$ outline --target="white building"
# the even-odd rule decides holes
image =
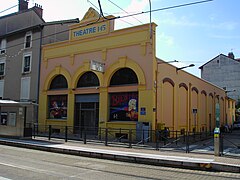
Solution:
[[[231,51],[227,56],[223,54],[221,54],[212,59],[200,67],[198,68],[201,69],[201,78],[206,80],[226,90],[228,96],[237,101],[240,99],[240,59],[235,59],[234,55]]]

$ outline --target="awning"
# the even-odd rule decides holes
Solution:
[[[29,102],[21,102],[10,100],[0,100],[0,106],[9,106],[13,107],[20,106],[38,106],[38,104],[37,103]]]

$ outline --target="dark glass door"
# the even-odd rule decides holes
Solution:
[[[76,114],[75,123],[75,128],[76,130],[79,129],[81,133],[84,129],[85,130],[87,134],[93,134],[97,135],[98,130],[99,114],[99,103],[97,102],[83,102],[79,103],[76,103]]]

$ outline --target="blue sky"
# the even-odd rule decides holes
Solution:
[[[200,70],[197,68],[221,53],[226,55],[232,50],[236,58],[240,58],[240,35],[239,31],[240,27],[240,13],[237,13],[240,6],[240,0],[213,0],[213,1],[195,5],[172,9],[155,12],[152,13],[152,21],[158,25],[156,34],[157,38],[157,57],[167,61],[177,60],[181,62],[173,65],[181,67],[193,63],[197,66],[185,70],[200,77]],[[36,3],[41,4],[44,10],[43,17],[46,21],[50,21],[74,18],[82,18],[89,7],[93,7],[97,10],[92,4],[98,7],[98,0],[29,0],[29,7],[33,6]],[[120,7],[130,14],[149,10],[149,0],[101,0],[102,8],[105,13],[120,16],[126,15],[126,13],[119,8]],[[123,19],[116,22],[116,29],[129,27],[141,24],[149,23],[149,14],[146,14]],[[152,10],[156,9],[200,1],[201,0],[151,0]],[[0,0],[0,12],[12,6],[17,5],[18,0]],[[17,7],[0,14],[2,16],[17,11]],[[116,6],[112,3],[118,4],[119,7]]]

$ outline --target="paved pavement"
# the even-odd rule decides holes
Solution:
[[[213,155],[209,154],[195,153],[190,153],[167,151],[148,150],[144,149],[138,149],[119,147],[105,146],[102,144],[91,143],[85,144],[80,141],[70,141],[66,142],[60,139],[52,139],[49,142],[48,139],[43,137],[38,137],[34,139],[22,139],[0,138],[0,144],[34,149],[53,152],[90,157],[129,162],[156,165],[162,166],[179,167],[192,169],[209,170],[218,171],[233,172],[240,173],[240,158],[221,157],[217,157]]]

